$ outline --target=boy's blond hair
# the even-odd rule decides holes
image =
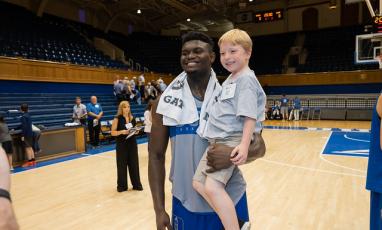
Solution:
[[[244,49],[245,50],[249,52],[252,51],[252,41],[250,37],[246,31],[238,29],[232,29],[223,34],[220,38],[218,42],[219,47],[223,42],[229,42],[235,45],[241,45]]]

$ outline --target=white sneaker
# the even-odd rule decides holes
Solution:
[[[242,225],[240,230],[250,230],[251,226],[251,224],[248,220],[248,222],[246,222]]]

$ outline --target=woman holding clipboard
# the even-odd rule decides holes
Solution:
[[[135,135],[139,129],[136,129],[136,122],[131,112],[129,102],[123,100],[119,105],[117,114],[113,121],[111,135],[116,137],[116,151],[117,173],[117,191],[120,192],[127,191],[128,187],[127,178],[127,168],[130,174],[130,179],[133,186],[133,190],[143,190],[142,183],[141,185],[139,170],[138,149]]]

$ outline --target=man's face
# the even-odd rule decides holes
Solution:
[[[81,103],[81,99],[76,99],[76,101],[75,101],[77,105],[80,105]]]
[[[93,104],[97,104],[97,98],[95,97],[91,97],[91,103]]]
[[[214,60],[215,56],[213,52],[209,50],[209,44],[199,40],[194,40],[186,42],[182,47],[181,58],[180,60],[182,68],[186,73],[203,72],[209,71]]]

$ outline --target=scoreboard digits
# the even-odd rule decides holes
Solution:
[[[373,18],[373,22],[374,32],[377,33],[382,33],[382,16],[376,16]]]
[[[254,21],[255,23],[270,22],[280,20],[284,19],[283,18],[283,10],[281,9],[275,9],[277,10],[272,10],[259,12],[253,13],[255,14]]]

